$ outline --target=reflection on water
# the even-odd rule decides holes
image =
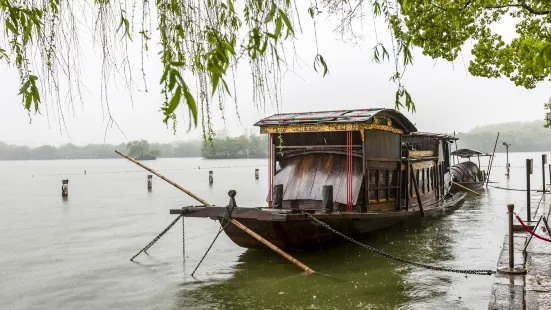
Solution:
[[[140,255],[134,263],[127,261],[175,218],[167,210],[197,203],[158,178],[153,180],[153,192],[147,192],[147,173],[122,160],[57,161],[0,162],[0,186],[3,194],[0,198],[0,247],[4,253],[0,257],[0,308],[24,309],[29,308],[73,308],[274,309],[423,309],[430,308],[453,309],[486,309],[493,277],[435,272],[389,260],[350,244],[321,248],[317,251],[293,253],[298,259],[324,275],[305,275],[295,266],[268,250],[246,250],[238,247],[222,234],[193,278],[189,276],[218,230],[217,222],[206,219],[186,219],[186,276],[183,272],[181,222],[149,250],[149,255]],[[516,203],[518,211],[525,198],[525,193],[491,189],[478,196],[469,195],[467,201],[458,209],[438,218],[428,218],[391,228],[367,238],[363,242],[402,258],[429,264],[461,269],[494,269],[505,230],[506,203]],[[148,164],[213,204],[223,205],[228,202],[228,189],[237,189],[237,202],[240,207],[256,207],[265,205],[266,189],[266,160],[209,161],[198,159],[162,159]],[[511,169],[511,179],[504,179],[505,168],[493,168],[492,178],[503,186],[525,188],[524,169]],[[522,154],[510,154],[512,165],[523,165],[525,158],[541,158],[540,153]],[[61,178],[70,178],[69,199],[61,199]],[[208,185],[208,167],[251,166],[234,168],[214,168],[214,185]],[[541,183],[541,168],[536,168],[531,180],[535,187]],[[260,180],[255,180],[253,170],[260,167]],[[497,154],[496,163],[503,161],[505,154]],[[112,171],[131,171],[118,174]]]

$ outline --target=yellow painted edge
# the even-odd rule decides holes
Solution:
[[[329,124],[325,123],[326,124],[301,124],[293,125],[271,126],[263,126],[259,129],[262,134],[271,133],[286,133],[309,132],[321,132],[344,131],[358,131],[363,132],[364,129],[373,130],[380,130],[387,131],[399,134],[403,134],[403,130],[389,126],[376,124],[347,123],[333,123]]]

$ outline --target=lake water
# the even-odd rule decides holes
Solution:
[[[172,186],[155,177],[152,192],[147,191],[145,170],[124,159],[108,160],[22,161],[0,162],[0,309],[107,309],[418,309],[482,309],[487,307],[493,276],[470,276],[426,270],[392,261],[349,244],[307,253],[294,253],[295,257],[316,270],[333,277],[303,275],[298,268],[269,250],[248,250],[238,247],[222,234],[193,278],[189,276],[219,229],[218,223],[207,219],[185,219],[186,256],[184,269],[182,255],[182,223],[178,223],[145,254],[130,262],[130,258],[146,245],[174,219],[168,209],[198,204]],[[506,229],[506,205],[514,202],[519,210],[525,199],[525,193],[490,188],[479,196],[470,195],[462,207],[437,219],[427,219],[392,228],[362,241],[387,252],[414,261],[462,269],[494,269]],[[264,207],[267,190],[267,160],[208,160],[192,159],[162,159],[145,163],[212,204],[225,205],[228,201],[227,191],[235,188],[239,207]],[[510,157],[512,167],[510,179],[505,178],[505,154],[497,154],[491,179],[509,188],[525,188],[525,170],[515,166],[524,166],[525,158],[534,158],[535,170],[532,179],[533,187],[541,188],[541,153],[512,153]],[[61,196],[61,181],[69,178],[69,197],[64,201]],[[208,185],[208,170],[214,170],[214,185]],[[260,180],[254,178],[254,167],[260,168]]]

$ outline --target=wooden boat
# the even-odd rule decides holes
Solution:
[[[451,153],[453,161],[458,163],[451,166],[450,170],[453,182],[471,189],[477,189],[482,188],[484,184],[487,180],[486,171],[480,169],[480,156],[491,156],[490,154],[471,149],[460,149]],[[459,187],[453,186],[451,190],[453,192],[462,190]],[[477,157],[478,161],[478,165],[471,161],[471,157]],[[461,158],[469,160],[467,161],[460,162]]]
[[[273,115],[256,123],[262,134],[269,134],[269,187],[266,207],[251,208],[204,206],[170,210],[174,214],[182,214],[186,217],[206,217],[224,222],[227,214],[275,245],[283,249],[292,250],[307,249],[322,244],[343,241],[340,237],[328,230],[312,224],[304,213],[308,213],[339,231],[351,237],[357,237],[419,217],[438,213],[450,207],[458,205],[465,198],[465,193],[450,194],[450,144],[455,138],[444,134],[419,133],[413,124],[401,113],[388,109],[364,109]],[[225,233],[238,245],[248,248],[266,247],[231,223],[224,226]]]

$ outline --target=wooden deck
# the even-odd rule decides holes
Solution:
[[[551,309],[551,243],[533,237],[526,249],[527,254],[523,255],[523,249],[531,236],[522,229],[515,225],[514,237],[515,261],[515,267],[524,267],[528,273],[524,275],[512,275],[497,273],[492,288],[488,309]],[[538,220],[542,215],[549,219],[549,211],[551,207],[551,194],[547,193],[541,201],[541,205],[536,208],[543,194],[539,192],[532,195],[532,219]],[[498,267],[508,266],[508,236],[506,234],[498,262]],[[542,221],[537,229],[536,233],[546,238],[550,238]],[[526,216],[525,207],[518,211],[514,210],[525,222]],[[534,226],[536,222],[532,222],[530,226]],[[515,224],[519,223],[515,219]]]

